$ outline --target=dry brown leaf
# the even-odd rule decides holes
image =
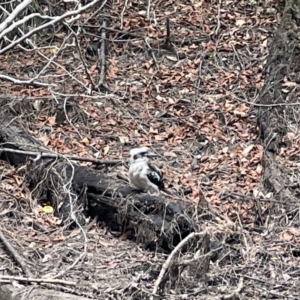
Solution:
[[[297,83],[295,82],[288,82],[290,81],[283,83],[282,86],[287,87],[293,87],[297,86]]]
[[[131,92],[137,92],[138,91],[138,87],[135,85],[134,85],[130,87],[129,90]]]
[[[159,141],[163,141],[167,138],[165,136],[161,135],[155,135],[155,140]]]
[[[251,150],[253,149],[254,145],[253,144],[248,146],[242,151],[242,155],[245,157],[247,157]]]
[[[103,150],[103,154],[106,155],[109,151],[110,149],[109,145],[106,145]]]
[[[249,132],[244,132],[242,133],[238,133],[238,136],[241,138],[249,138],[250,135]]]
[[[295,134],[291,132],[288,132],[286,135],[286,136],[289,141],[293,141],[295,138]]]
[[[234,106],[233,104],[228,101],[226,101],[224,107],[226,111],[232,111]]]
[[[50,125],[55,125],[56,121],[56,119],[54,115],[53,117],[49,117],[47,120]]]
[[[242,175],[246,175],[246,169],[242,167],[240,167],[239,170],[239,174]]]
[[[291,234],[286,231],[287,232],[282,233],[280,236],[280,240],[287,242],[291,241],[293,237],[292,234]]]
[[[119,136],[119,139],[121,143],[125,143],[129,141],[129,137],[125,136]]]
[[[89,144],[89,141],[87,137],[84,137],[81,141],[81,143],[85,145],[86,146],[90,145]]]
[[[107,58],[108,61],[113,65],[117,65],[119,62],[117,59],[113,58]]]
[[[245,22],[245,19],[237,19],[235,24],[238,26],[243,26],[241,25],[245,24],[246,20]]]
[[[225,147],[222,149],[222,153],[225,154],[228,152],[229,148],[230,147],[225,146],[227,147]]]
[[[132,234],[131,230],[127,230],[126,232],[122,234],[119,238],[119,240],[123,241],[127,240],[130,235]]]
[[[258,164],[256,168],[256,173],[260,175],[262,174],[263,169],[262,165]]]
[[[149,62],[147,62],[143,63],[143,66],[147,69],[149,69],[151,67],[152,63],[150,60]]]
[[[288,229],[288,232],[295,236],[298,236],[296,237],[300,236],[300,230],[294,227],[292,227]]]
[[[174,55],[166,55],[166,58],[170,60],[175,62],[178,61],[177,57]]]
[[[67,240],[66,239],[66,237],[64,236],[58,236],[56,237],[55,237],[51,240],[54,242],[59,242]]]
[[[248,108],[244,103],[240,105],[237,109],[237,110],[241,112],[245,112],[248,111]]]
[[[153,129],[153,127],[150,127],[149,132],[149,133],[153,133],[158,134],[158,129]]]
[[[89,69],[90,74],[94,73],[97,68],[97,64],[93,64],[95,65],[92,65]]]
[[[199,195],[199,189],[194,188],[192,191],[192,198],[194,199],[198,199]]]
[[[273,197],[273,193],[271,192],[270,192],[266,194],[265,197],[265,198],[270,199]]]
[[[247,117],[248,114],[245,112],[240,111],[238,110],[234,110],[233,113],[238,116],[243,117]]]
[[[50,141],[50,140],[48,136],[41,136],[40,138],[39,136],[39,140],[43,143],[44,146],[48,146]]]
[[[261,46],[266,47],[267,47],[268,41],[268,39],[265,39],[261,44]]]
[[[164,156],[169,157],[177,157],[177,154],[173,152],[164,152]]]
[[[116,67],[112,67],[108,69],[107,74],[109,78],[114,78],[118,77],[116,75],[118,71],[118,68]]]

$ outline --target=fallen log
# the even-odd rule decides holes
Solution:
[[[153,249],[158,247],[166,251],[173,249],[178,243],[192,232],[197,230],[196,226],[186,210],[181,204],[165,200],[161,197],[151,196],[137,190],[124,181],[117,178],[109,178],[105,173],[106,164],[103,160],[94,162],[102,166],[102,170],[97,170],[74,163],[71,157],[66,157],[51,153],[27,133],[25,129],[6,118],[1,113],[3,125],[0,129],[0,158],[7,161],[16,166],[25,165],[24,173],[26,182],[34,197],[42,202],[49,203],[54,209],[55,215],[62,219],[64,225],[73,226],[85,224],[86,216],[96,218],[98,222],[104,222],[113,230],[118,230],[121,234],[125,232],[147,247]],[[108,161],[108,164],[119,163],[121,161]]]

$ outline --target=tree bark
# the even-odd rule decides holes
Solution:
[[[291,132],[299,130],[300,113],[299,106],[295,103],[299,102],[300,90],[299,86],[300,80],[300,54],[298,33],[300,13],[300,0],[286,0],[285,6],[281,22],[277,32],[274,37],[269,48],[269,55],[265,69],[265,82],[259,96],[259,106],[258,123],[260,131],[260,135],[264,148],[263,162],[264,170],[264,185],[273,192],[276,198],[282,201],[298,203],[299,186],[295,185],[293,181],[293,177],[289,175],[289,169],[284,167],[280,161],[279,152],[282,148],[289,148],[292,144],[290,137]]]

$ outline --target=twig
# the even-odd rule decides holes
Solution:
[[[230,45],[232,48],[239,62],[242,69],[243,70],[245,70],[246,69],[241,60],[235,48],[234,43],[230,43]]]
[[[125,2],[121,13],[120,28],[122,31],[123,27],[123,20],[125,9],[127,8],[128,0],[125,0]]]
[[[237,287],[232,293],[222,296],[218,296],[210,298],[212,300],[221,300],[234,298],[235,300],[237,295],[242,289],[243,287],[243,277],[240,277],[240,279]]]
[[[229,94],[239,101],[244,103],[249,104],[256,107],[270,107],[287,106],[296,106],[300,105],[300,102],[295,102],[287,103],[281,102],[283,103],[264,104],[256,103],[245,100],[238,97],[232,94]],[[297,85],[298,87],[300,86],[298,85]]]
[[[41,87],[48,87],[52,86],[54,87],[58,85],[54,84],[49,84],[36,81],[31,79],[25,80],[21,80],[5,75],[0,74],[0,79],[4,79],[10,81],[11,81],[15,84],[34,85],[32,86]]]
[[[0,32],[1,32],[7,27],[9,23],[13,22],[19,13],[27,7],[32,1],[33,0],[24,0],[26,1],[22,1],[14,10],[6,19],[1,25],[0,23]]]
[[[43,68],[35,77],[25,81],[18,80],[5,75],[0,75],[0,79],[2,77],[5,79],[12,80],[14,83],[19,84],[24,84],[40,86],[56,86],[56,84],[52,84],[42,83],[36,81],[45,71],[51,63],[55,60],[59,53],[61,49],[63,49],[64,46],[68,37],[63,41],[63,42],[61,46],[49,60],[48,58],[48,61],[46,65]],[[27,42],[33,47],[35,46],[33,44],[28,38]],[[23,31],[19,30],[23,36]],[[69,37],[71,35],[70,33]]]
[[[215,33],[215,35],[217,35],[220,28],[220,12],[221,0],[219,0],[218,7],[217,5],[218,9],[217,22],[217,27]]]
[[[166,34],[165,47],[170,50],[171,50],[171,43],[170,32],[170,28],[169,19],[167,16],[166,21],[166,32],[167,32]]]
[[[129,182],[127,178],[120,174],[117,174],[117,178],[126,182],[127,184]]]
[[[69,118],[67,111],[67,102],[69,98],[70,97],[66,97],[64,100],[64,114],[67,121],[70,125],[77,133],[79,135],[80,139],[84,139],[83,138],[76,126],[74,126]]]
[[[147,11],[147,18],[150,19],[150,14],[151,0],[148,0]]]
[[[274,107],[291,106],[300,106],[300,102],[296,102],[286,103],[285,102],[269,104],[262,104],[248,101],[240,98],[236,96],[232,93],[231,93],[227,95],[229,95],[233,97],[235,99],[243,103],[244,103],[257,107]],[[191,86],[198,90],[200,89],[198,86],[191,84]],[[225,98],[227,96],[226,94],[221,96],[223,98]],[[254,100],[255,102],[256,100],[257,96]],[[300,85],[297,85],[298,88]]]
[[[3,234],[1,230],[0,233],[0,239],[13,256],[14,258],[19,264],[20,265],[27,276],[28,277],[33,277],[33,276],[23,260],[13,247],[6,238]]]
[[[52,26],[62,20],[72,16],[77,15],[96,4],[96,3],[100,1],[101,0],[95,0],[82,7],[76,10],[70,11],[54,19],[49,22],[35,28],[22,36],[18,39],[15,40],[10,44],[7,47],[0,49],[0,54],[4,53],[32,35],[41,30],[50,26]],[[72,19],[67,21],[69,22],[74,20]]]
[[[98,216],[96,216],[85,228],[86,232],[87,232],[92,228],[94,224],[97,224],[98,220]]]
[[[37,17],[41,18],[42,19],[48,19],[52,20],[56,18],[45,15],[44,16],[39,13],[33,13],[12,24],[7,29],[2,31],[0,34],[0,39],[2,39],[6,34],[10,32],[15,28],[27,22],[31,19]],[[1,32],[1,29],[0,31]]]
[[[46,66],[50,63],[54,64],[56,66],[64,71],[69,76],[75,81],[80,84],[83,88],[88,89],[84,83],[79,80],[71,73],[65,68],[61,65],[57,63],[53,60],[57,55],[58,50],[55,54],[54,54],[52,58],[49,59],[48,57],[44,55],[34,43],[29,39],[27,39],[28,43],[31,45],[33,50],[36,50],[37,54],[41,56],[43,58],[48,61],[47,65],[42,69],[44,70]],[[56,94],[51,90],[50,91],[52,94]],[[27,51],[26,49],[23,50]],[[64,40],[63,44],[65,42]],[[61,48],[60,46],[60,48],[59,51]],[[88,97],[87,94],[86,96]]]
[[[75,170],[75,169],[71,162],[69,160],[69,164],[72,170],[70,179],[66,183],[61,186],[63,194],[68,196],[69,200],[69,208],[70,210],[69,215],[72,221],[74,221],[77,225],[82,233],[84,240],[84,244],[83,242],[84,247],[83,251],[74,261],[74,262],[65,269],[56,274],[53,278],[61,277],[74,267],[79,263],[79,261],[83,260],[87,253],[87,249],[88,241],[87,237],[86,232],[83,228],[78,220],[77,216],[77,212],[75,210],[74,203],[78,202],[78,195],[75,195],[72,191],[72,182],[74,178]],[[60,179],[63,181],[64,180],[60,174],[56,173],[57,176],[61,176]]]
[[[230,299],[238,295],[242,289],[243,287],[243,277],[240,277],[240,278],[237,288],[230,294],[224,296],[223,295],[221,299]]]
[[[91,158],[87,158],[76,156],[67,156],[56,153],[38,152],[30,151],[26,151],[14,149],[6,148],[0,148],[0,153],[3,152],[17,153],[26,155],[31,156],[33,156],[41,158],[57,158],[61,157],[64,158],[71,160],[80,161],[92,162],[98,164],[111,165],[115,165],[123,162],[121,161],[123,160],[100,160]]]
[[[199,63],[198,74],[197,87],[196,85],[197,90],[195,96],[196,97],[198,97],[200,88],[200,84],[203,82],[202,77],[202,68],[203,58],[204,56],[202,52],[201,58]]]
[[[153,51],[148,41],[148,38],[145,38],[144,40],[148,48],[151,52],[152,57],[158,70],[159,70],[159,66],[157,60]]]
[[[99,82],[97,86],[97,88],[103,87],[106,88],[104,85],[105,67],[105,49],[106,33],[105,29],[107,25],[107,21],[105,19],[102,24],[101,35],[101,46],[99,55],[100,57],[101,64],[100,73],[100,77]]]
[[[85,61],[82,55],[82,54],[79,44],[78,38],[75,32],[74,31],[75,42],[80,58],[81,61],[83,65],[87,76],[90,81],[91,84],[93,89],[95,88],[95,85],[91,76],[89,72]]]
[[[10,276],[2,275],[4,276],[0,276],[0,280],[12,280],[30,282],[47,283],[58,284],[62,284],[72,286],[76,286],[77,284],[76,282],[70,281],[61,280],[55,279],[46,279],[38,278],[40,279],[28,277],[30,278],[28,278],[16,276]]]
[[[154,285],[153,291],[150,300],[153,300],[156,295],[158,288],[172,260],[175,255],[188,241],[196,236],[203,236],[207,233],[205,230],[204,232],[198,233],[191,233],[185,238],[175,247],[171,253],[168,258],[163,265],[159,275]]]

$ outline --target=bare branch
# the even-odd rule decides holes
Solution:
[[[0,239],[19,264],[22,268],[26,275],[26,276],[30,277],[34,277],[33,276],[23,260],[10,243],[3,234],[1,230],[0,233]]]
[[[0,39],[7,34],[17,27],[25,23],[29,20],[35,17],[38,17],[44,19],[49,19],[53,20],[57,18],[56,17],[44,16],[39,13],[33,13],[12,24],[7,28],[5,30],[4,29],[0,35]]]
[[[35,81],[34,79],[22,80],[16,79],[12,77],[5,75],[0,74],[0,78],[3,79],[10,81],[11,81],[15,84],[36,85],[34,86],[47,87],[51,86],[55,87],[57,85],[53,84],[49,84]]]
[[[35,161],[39,158],[58,158],[60,157],[65,158],[70,160],[81,161],[92,162],[97,164],[114,165],[121,163],[122,163],[122,160],[102,160],[90,158],[86,158],[77,156],[66,156],[56,153],[38,152],[30,151],[26,151],[14,149],[6,148],[0,148],[0,153],[3,152],[17,153],[26,155],[31,156],[35,156],[34,162]]]
[[[86,63],[82,55],[81,50],[79,44],[78,38],[75,32],[74,31],[74,35],[76,47],[80,57],[80,59],[83,65],[87,76],[90,81],[91,84],[93,89],[94,89],[95,85],[91,76],[88,70],[87,64]]]
[[[98,88],[102,87],[106,87],[104,85],[105,67],[105,47],[106,33],[105,29],[107,25],[107,24],[106,20],[104,20],[102,25],[101,38],[101,49],[100,47],[101,64],[100,77],[99,82],[97,86]]]
[[[201,233],[197,233],[193,232],[191,233],[186,237],[175,247],[171,253],[168,258],[163,265],[159,275],[154,285],[152,296],[150,299],[153,300],[155,295],[156,295],[158,288],[162,280],[164,275],[169,267],[172,260],[175,255],[188,241],[196,236],[204,236],[208,233],[205,231]]]
[[[18,14],[28,6],[32,1],[33,0],[25,0],[21,2],[14,10],[6,19],[1,25],[0,23],[0,32],[2,32],[8,25],[10,23],[16,18]]]
[[[46,283],[61,284],[67,285],[74,286],[77,284],[76,282],[63,280],[53,279],[45,279],[39,278],[41,279],[33,278],[26,278],[18,276],[8,276],[4,275],[0,277],[0,280],[8,280],[12,281],[13,280],[17,281],[30,282]]]
[[[72,16],[77,15],[96,4],[96,3],[100,1],[101,0],[95,0],[76,10],[70,11],[60,16],[59,16],[51,21],[40,26],[35,28],[18,39],[12,42],[11,44],[4,48],[0,50],[0,54],[4,53],[32,35],[37,32],[43,29],[53,25],[62,20]],[[102,7],[104,6],[106,2],[100,6]],[[73,18],[71,20],[67,21],[68,23],[72,20],[73,22]]]

